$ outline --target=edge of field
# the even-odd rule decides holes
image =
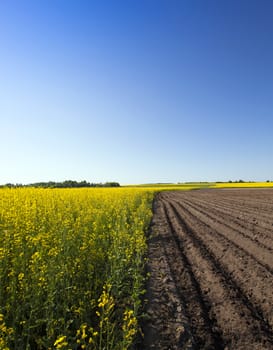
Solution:
[[[176,184],[170,183],[141,184],[137,185],[126,185],[121,187],[138,188],[154,191],[156,193],[163,191],[191,190],[206,189],[214,189],[237,188],[273,188],[273,182],[193,182],[189,183],[180,183]]]

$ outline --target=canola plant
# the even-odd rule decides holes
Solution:
[[[125,350],[134,343],[139,328],[138,321],[145,277],[143,273],[145,261],[146,245],[145,233],[152,215],[151,207],[154,191],[143,188],[83,189],[50,189],[19,188],[17,189],[0,189],[0,350],[65,349]]]

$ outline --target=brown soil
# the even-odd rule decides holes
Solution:
[[[144,342],[142,349],[170,350],[175,349],[252,349],[273,349],[273,189],[230,189],[228,190],[202,190],[187,192],[164,192],[159,194],[156,199],[149,243],[149,259],[148,268],[150,276],[147,288],[147,304],[146,308],[147,318],[143,326]]]

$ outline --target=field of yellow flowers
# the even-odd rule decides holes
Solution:
[[[19,188],[15,189],[0,189],[0,350],[17,349],[68,349],[116,349],[124,350],[130,347],[138,330],[137,318],[140,312],[144,281],[143,273],[145,260],[146,244],[145,234],[152,215],[151,208],[154,191],[139,188],[89,189],[48,189]]]

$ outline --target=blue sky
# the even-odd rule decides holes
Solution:
[[[114,0],[110,1],[56,0],[0,1],[0,153],[1,159],[0,182],[27,183],[39,181],[85,180],[93,182],[118,181],[123,184],[133,183],[234,180],[239,179],[261,181],[273,178],[273,0]]]

